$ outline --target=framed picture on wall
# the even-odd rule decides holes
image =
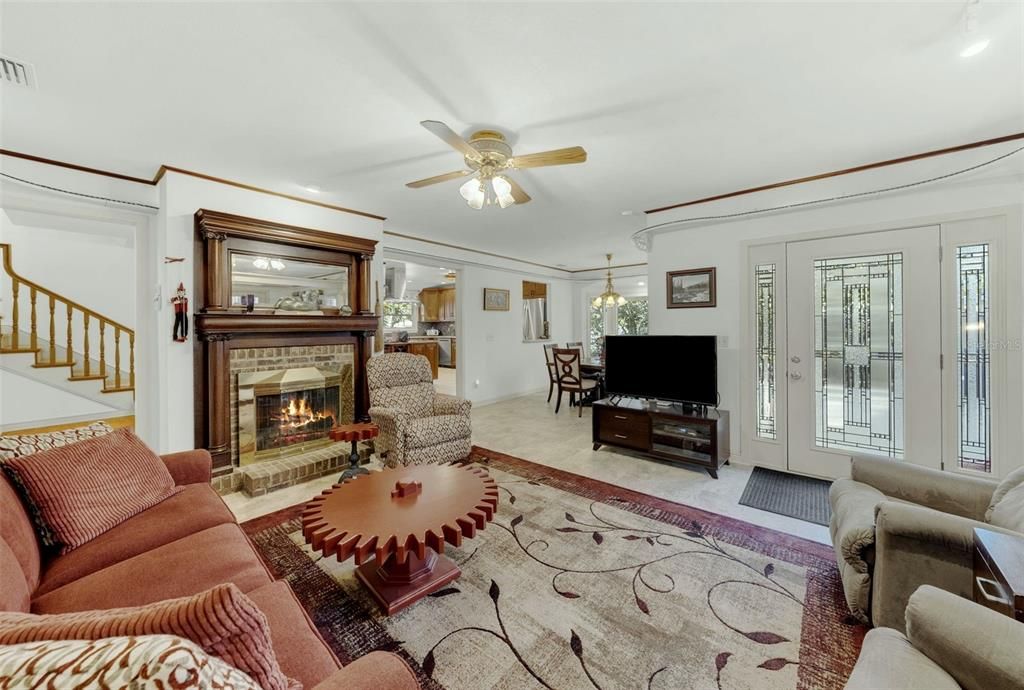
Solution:
[[[716,307],[716,267],[711,267],[703,268],[666,272],[666,290],[667,308],[691,308]]]
[[[505,289],[484,288],[484,310],[489,311],[510,311],[510,291]]]

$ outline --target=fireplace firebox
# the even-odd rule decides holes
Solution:
[[[238,374],[239,463],[243,465],[300,452],[331,443],[328,432],[339,423],[341,407],[341,372],[315,367],[301,367],[288,369]]]

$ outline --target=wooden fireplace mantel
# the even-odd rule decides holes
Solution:
[[[195,322],[194,326],[195,446],[210,450],[216,474],[232,470],[231,449],[230,354],[232,349],[332,344],[352,344],[355,350],[355,416],[357,421],[366,420],[369,401],[365,372],[378,322],[370,307],[371,265],[377,241],[202,209],[195,213]],[[353,315],[281,315],[265,312],[248,312],[230,305],[230,255],[232,251],[264,253],[349,267],[349,292]]]

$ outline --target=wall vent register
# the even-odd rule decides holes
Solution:
[[[35,71],[32,65],[7,56],[0,56],[0,75],[2,75],[2,83],[14,86],[18,86],[35,89],[36,85]]]

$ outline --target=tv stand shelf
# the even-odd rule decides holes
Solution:
[[[601,399],[593,404],[593,449],[598,450],[603,444],[642,452],[656,458],[703,467],[715,479],[721,465],[729,463],[729,411],[689,406],[680,403],[664,404],[626,397]]]

